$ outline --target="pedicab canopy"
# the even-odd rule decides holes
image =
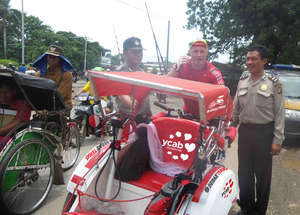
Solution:
[[[32,109],[39,110],[47,110],[51,111],[56,110],[62,110],[66,108],[60,94],[58,90],[55,82],[51,80],[30,75],[18,72],[13,71],[9,69],[0,69],[0,81],[11,82],[17,89],[17,97],[24,99],[29,103]]]
[[[176,78],[172,77],[164,76],[141,72],[109,72],[89,71],[88,73],[97,99],[102,96],[117,95],[126,95],[135,96],[135,98],[140,99],[144,98],[150,91],[155,91],[169,94],[198,101],[199,105],[199,109],[200,121],[205,123],[209,120],[216,117],[223,117],[228,120],[230,118],[232,110],[232,101],[230,96],[229,89],[225,86],[211,84]]]

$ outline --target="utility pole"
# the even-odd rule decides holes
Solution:
[[[84,55],[84,74],[86,71],[86,63],[87,49],[87,37],[85,37],[85,42]]]
[[[25,64],[24,55],[24,13],[23,0],[21,0],[22,2],[22,15],[21,19],[22,25],[21,27],[22,31],[22,64]]]
[[[168,65],[169,51],[169,40],[170,26],[170,20],[168,20],[168,27],[167,42],[167,46],[166,61],[166,66],[168,72]]]

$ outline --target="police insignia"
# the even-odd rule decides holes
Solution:
[[[267,85],[266,84],[262,84],[260,88],[262,91],[266,91],[267,89]]]
[[[275,88],[278,94],[281,94],[282,92],[282,84],[280,82],[276,82],[275,84]]]
[[[250,73],[246,71],[245,73],[244,71],[240,77],[240,81],[241,80],[245,79],[249,77]]]

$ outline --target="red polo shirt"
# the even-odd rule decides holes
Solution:
[[[179,78],[185,79],[202,82],[220,85],[224,85],[225,84],[221,73],[215,66],[207,61],[206,62],[205,66],[203,69],[199,70],[193,69],[190,63],[189,62],[184,64],[182,68],[179,72]],[[183,110],[194,115],[199,115],[199,105],[197,101],[192,100],[188,99],[184,99],[184,105]]]

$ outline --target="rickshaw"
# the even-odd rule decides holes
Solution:
[[[140,99],[152,93],[168,94],[169,102],[173,96],[194,100],[199,107],[199,115],[192,115],[184,112],[179,108],[171,108],[156,102],[155,104],[167,111],[154,115],[150,123],[136,124],[134,119],[136,112],[121,113],[111,120],[113,126],[114,138],[109,144],[104,144],[100,141],[98,145],[91,149],[80,162],[70,178],[67,188],[68,192],[62,214],[82,215],[87,214],[91,215],[116,214],[171,214],[196,214],[215,215],[228,214],[232,206],[238,199],[238,184],[234,172],[223,165],[226,157],[226,149],[234,140],[236,133],[235,127],[229,125],[232,108],[232,103],[228,87],[139,72],[99,72],[89,71],[89,77],[95,93],[96,98],[111,95],[128,95],[134,98]],[[126,154],[139,138],[136,130],[144,126],[147,130],[147,137],[150,154],[149,164],[150,168],[146,169],[139,177],[133,180],[125,180],[120,173],[120,158]],[[131,157],[137,158],[141,156],[138,152]]]
[[[53,183],[60,184],[64,183],[63,174],[63,170],[68,170],[73,166],[78,158],[80,150],[79,137],[79,132],[75,122],[70,121],[67,109],[57,89],[55,82],[50,80],[21,73],[6,69],[0,69],[0,79],[13,84],[17,87],[17,96],[27,102],[31,107],[31,116],[30,120],[19,125],[8,133],[1,141],[0,164],[0,202],[2,206],[8,214],[29,214],[38,209],[46,198],[50,191]]]

